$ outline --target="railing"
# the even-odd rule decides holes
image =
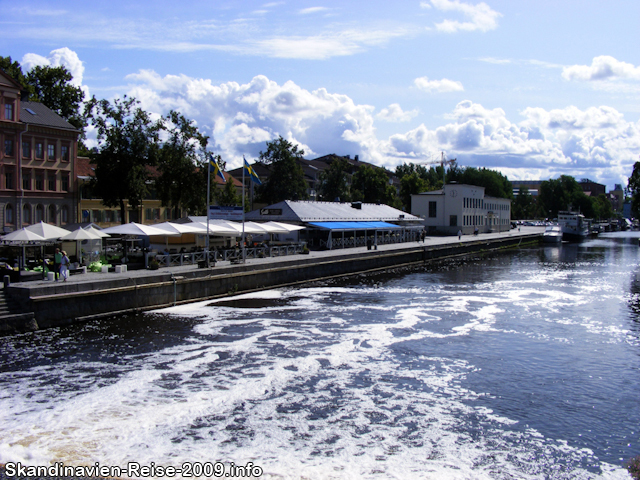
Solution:
[[[247,248],[245,252],[245,258],[250,259],[301,254],[305,248],[305,243],[267,247],[255,247]],[[206,261],[206,255],[204,251],[199,252],[171,254],[159,254],[155,256],[160,266],[168,267],[199,264]],[[242,260],[242,249],[229,249],[217,251],[211,251],[209,254],[210,263],[213,264],[218,261],[228,261],[234,263]]]
[[[375,235],[354,237],[353,236],[345,237],[332,238],[329,246],[329,242],[321,239],[319,242],[321,248],[347,248],[377,244],[378,245],[418,241],[422,230],[414,229],[390,233],[379,233],[376,237]]]

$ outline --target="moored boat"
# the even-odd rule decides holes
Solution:
[[[548,225],[545,230],[543,234],[543,241],[546,243],[561,243],[563,238],[563,234],[562,229],[559,225]]]
[[[572,241],[581,241],[589,237],[589,225],[585,218],[581,213],[562,211],[558,213],[558,223],[562,230],[563,236],[563,240]]]

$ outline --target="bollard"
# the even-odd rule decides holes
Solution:
[[[4,289],[5,288],[7,288],[10,284],[10,277],[8,275],[4,275],[3,280]]]

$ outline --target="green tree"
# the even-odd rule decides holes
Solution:
[[[320,173],[319,180],[319,196],[321,200],[328,201],[334,201],[337,197],[342,201],[350,201],[349,171],[351,166],[347,160],[343,158],[335,159],[330,165],[329,168]]]
[[[82,109],[84,98],[84,93],[81,88],[72,85],[73,75],[63,66],[56,67],[44,66],[35,66],[26,74],[26,80],[33,90],[29,100],[37,101],[42,103],[66,120],[78,129],[84,131],[86,124],[86,120],[83,114]]]
[[[411,212],[411,195],[421,193],[429,190],[429,185],[428,181],[422,178],[416,171],[403,176],[400,180],[400,198],[404,211]]]
[[[207,154],[205,150],[208,142],[208,136],[202,135],[192,121],[174,111],[170,111],[166,118],[168,125],[168,138],[164,143],[159,151],[157,164],[160,174],[155,183],[158,196],[164,206],[170,206],[176,213],[176,217],[184,207],[191,212],[199,211],[203,208],[206,185],[202,180],[203,175],[199,174],[198,165],[204,162]]]
[[[353,174],[352,186],[353,200],[357,200],[369,203],[381,203],[389,205],[397,205],[396,189],[389,183],[389,177],[384,169],[367,165],[363,165]]]
[[[545,216],[552,218],[557,217],[559,211],[572,210],[578,210],[586,216],[593,216],[593,206],[574,177],[564,175],[557,179],[552,179],[541,183],[538,200],[541,209]]]
[[[513,203],[512,212],[513,219],[523,220],[521,219],[531,219],[536,218],[536,209],[537,207],[536,202],[526,186],[525,186],[520,189]]]
[[[256,201],[269,204],[277,203],[284,200],[308,200],[307,185],[302,168],[298,162],[303,159],[304,151],[281,137],[271,142],[267,142],[267,152],[260,152],[260,161],[270,166],[270,174],[268,179],[256,189]]]
[[[242,206],[242,196],[238,192],[233,180],[229,179],[225,183],[224,188],[217,188],[215,196],[217,204],[221,206]],[[245,205],[249,204],[245,201]]]
[[[141,109],[137,100],[125,96],[122,100],[116,99],[113,104],[106,100],[102,100],[96,103],[91,113],[91,122],[96,128],[98,140],[98,149],[91,154],[91,162],[96,165],[93,185],[94,193],[101,198],[106,206],[120,208],[122,223],[126,218],[126,208],[125,199],[134,210],[140,206],[143,198],[148,194],[149,166],[154,164],[157,156],[160,132],[162,128],[162,121],[153,122],[148,113]]]
[[[5,57],[0,56],[0,67],[4,72],[10,76],[26,91],[30,94],[34,93],[32,87],[28,84],[27,79],[24,74],[21,66],[18,61],[12,61],[11,56]]]
[[[512,186],[508,178],[499,172],[484,168],[478,169],[472,167],[460,168],[453,163],[447,175],[447,181],[450,182],[454,181],[466,184],[480,186],[484,187],[486,196],[501,198],[513,199],[513,191]]]
[[[640,218],[640,162],[635,162],[633,169],[632,175],[628,180],[628,185],[627,189],[628,193],[631,197],[631,211],[634,218]]]

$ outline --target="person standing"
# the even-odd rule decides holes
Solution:
[[[70,261],[65,251],[61,251],[62,257],[60,265],[60,275],[63,279],[63,281],[67,281],[67,280],[69,273],[69,267]]]
[[[461,237],[462,233],[460,229],[458,232],[458,237],[460,241],[461,239]]]
[[[53,269],[55,276],[55,281],[58,281],[60,273],[60,269],[62,258],[62,254],[59,248],[55,248],[54,260]]]

